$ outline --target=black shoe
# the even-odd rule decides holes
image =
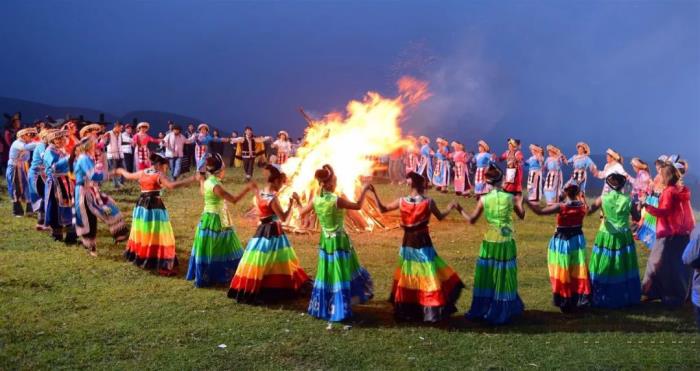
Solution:
[[[13,215],[17,217],[22,217],[24,214],[24,210],[20,202],[13,202]]]

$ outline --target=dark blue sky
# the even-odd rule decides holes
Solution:
[[[131,110],[163,110],[199,117],[221,128],[238,129],[250,122],[262,133],[284,127],[299,135],[304,126],[295,109],[302,105],[315,114],[343,108],[348,99],[359,98],[368,90],[395,95],[394,82],[402,73],[429,80],[435,96],[415,111],[404,128],[415,133],[441,134],[473,144],[480,137],[499,142],[512,135],[529,142],[561,144],[570,153],[576,140],[588,140],[597,154],[612,145],[629,157],[638,154],[650,159],[660,153],[679,152],[700,165],[697,143],[700,138],[700,1],[596,1],[379,2],[353,1],[298,2],[130,1],[5,1],[0,2],[0,41],[5,53],[0,62],[0,95],[58,105],[91,107],[119,115]]]

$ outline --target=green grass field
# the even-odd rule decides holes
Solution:
[[[373,276],[377,296],[368,305],[356,306],[353,330],[325,330],[326,323],[305,315],[306,302],[302,300],[284,305],[254,306],[238,304],[226,297],[226,288],[196,289],[184,277],[195,227],[203,204],[196,186],[167,192],[164,197],[175,230],[180,268],[179,277],[164,278],[137,268],[122,259],[123,245],[114,245],[102,224],[98,241],[99,257],[91,259],[83,249],[52,242],[47,233],[35,232],[32,218],[13,218],[5,192],[0,207],[0,365],[0,369],[96,368],[103,369],[344,369],[584,368],[601,369],[635,368],[700,368],[700,338],[694,326],[690,304],[679,311],[669,311],[653,303],[626,310],[590,310],[583,314],[565,315],[552,306],[546,263],[546,247],[554,227],[554,217],[537,217],[528,211],[526,219],[516,223],[519,258],[519,292],[527,308],[524,316],[511,325],[494,328],[464,320],[462,315],[470,303],[474,266],[485,223],[469,226],[455,213],[443,222],[432,221],[432,239],[442,257],[457,270],[467,287],[458,303],[460,312],[447,323],[435,326],[395,323],[387,299],[402,233],[399,229],[352,235],[361,261]],[[291,235],[290,239],[308,273],[315,274],[317,235]],[[256,220],[241,217],[251,203],[247,201],[233,207],[238,233],[244,243],[254,232]],[[138,194],[135,183],[125,189],[109,192],[119,202],[128,219]],[[587,219],[585,231],[590,248],[599,221],[597,217]],[[227,174],[226,186],[231,190],[240,189],[240,169]],[[387,200],[406,191],[403,187],[378,186]],[[638,250],[642,274],[649,253],[641,246]],[[453,196],[431,194],[443,207]],[[473,201],[460,201],[470,209]]]

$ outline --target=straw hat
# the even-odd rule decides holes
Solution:
[[[619,162],[622,163],[623,159],[621,155],[617,152],[610,148],[608,148],[606,152],[607,155],[611,156],[614,160]]]
[[[97,124],[91,124],[84,126],[79,132],[79,136],[82,138],[94,131],[98,132],[102,129],[101,125]]]
[[[451,144],[452,148],[458,148],[463,151],[464,150],[464,146],[461,142],[455,141],[451,142]]]
[[[576,148],[583,148],[584,151],[586,155],[589,155],[590,153],[590,148],[588,144],[584,142],[579,142],[576,144]]]
[[[68,135],[68,131],[66,130],[60,130],[56,129],[58,130],[53,130],[46,135],[46,141],[50,143],[57,139],[65,137],[69,136]]]
[[[16,135],[17,138],[20,138],[25,135],[35,135],[37,134],[37,130],[35,128],[31,127],[29,128],[25,128],[18,131]]]
[[[436,143],[445,145],[449,145],[448,144],[447,140],[443,139],[445,138],[439,137],[437,138],[436,139]]]
[[[643,170],[648,170],[648,164],[642,160],[637,157],[635,157],[630,160],[631,165],[638,169]]]
[[[199,131],[204,128],[205,129],[208,131],[209,131],[209,127],[206,123],[202,123],[198,125],[197,130],[198,131]]]
[[[557,147],[553,145],[550,144],[546,146],[547,152],[553,152],[558,155],[561,154],[561,150]]]
[[[478,143],[478,147],[483,147],[486,152],[490,152],[490,146],[483,140],[479,140]]]
[[[510,145],[517,146],[515,147],[520,146],[520,142],[521,143],[519,139],[512,138],[508,138],[507,143]]]
[[[289,135],[287,131],[283,130],[281,130],[279,131],[277,136],[280,137],[282,135],[283,135],[288,139],[289,139]]]
[[[150,128],[150,124],[147,122],[140,122],[136,127],[137,130],[139,130],[143,127],[146,127],[144,128],[148,129]]]
[[[429,143],[430,141],[430,139],[426,136],[419,136],[418,140],[420,141],[418,142],[425,142]]]
[[[59,129],[53,129],[45,128],[40,131],[39,132],[38,136],[42,141],[46,141],[47,136],[50,132],[58,130]]]
[[[531,144],[530,143],[529,148],[532,152],[536,152],[543,153],[544,151],[544,149],[540,146],[536,144]]]

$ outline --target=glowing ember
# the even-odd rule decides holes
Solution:
[[[291,158],[282,166],[289,179],[288,186],[282,190],[279,199],[285,204],[292,192],[297,192],[302,198],[307,200],[318,191],[318,184],[314,178],[314,172],[325,164],[329,164],[336,170],[337,180],[337,192],[352,200],[359,194],[362,177],[371,176],[376,166],[376,158],[413,143],[402,138],[399,122],[405,118],[405,109],[429,98],[428,83],[409,77],[402,77],[398,82],[399,96],[393,99],[388,99],[375,92],[368,92],[362,101],[354,100],[348,103],[345,114],[332,113],[317,121],[310,119],[302,146],[297,150],[296,157]],[[377,227],[383,227],[379,218],[379,214],[370,202],[361,211],[348,213],[350,226],[354,230],[372,230]],[[287,222],[289,229],[296,230],[316,229],[314,221],[302,221],[295,212]]]

